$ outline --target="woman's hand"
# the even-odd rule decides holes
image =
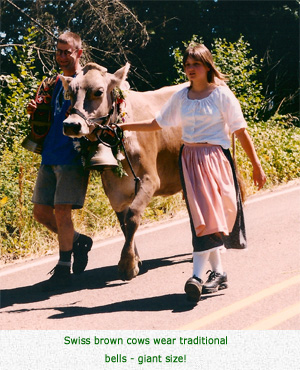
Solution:
[[[255,186],[257,186],[259,191],[262,187],[263,187],[266,182],[266,176],[261,166],[262,165],[257,165],[259,166],[253,166],[253,179]]]

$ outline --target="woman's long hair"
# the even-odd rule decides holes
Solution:
[[[192,43],[194,44],[189,45],[185,51],[183,57],[183,63],[184,69],[187,60],[189,57],[195,60],[199,61],[209,68],[209,70],[207,73],[207,79],[209,83],[213,83],[218,82],[214,80],[217,79],[222,81],[226,81],[226,76],[217,69],[214,63],[213,58],[211,53],[208,49],[204,44],[196,44]]]

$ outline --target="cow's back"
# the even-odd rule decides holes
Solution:
[[[142,92],[138,92],[130,90],[126,93],[126,102],[128,109],[128,120],[132,121],[138,121],[150,119],[155,117],[156,113],[160,110],[166,101],[176,92],[189,85],[189,83],[182,84],[164,87],[157,90]]]

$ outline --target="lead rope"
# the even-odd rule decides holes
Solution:
[[[114,129],[110,128],[108,124],[103,125],[101,129],[105,130],[105,127],[114,133],[114,134],[117,139],[117,143],[114,145],[109,144],[105,143],[105,141],[101,139],[101,133],[99,136],[97,132],[94,132],[97,138],[99,143],[108,147],[112,148],[121,145],[125,155],[125,157],[127,161],[134,178],[135,184],[135,195],[137,195],[138,188],[138,184],[142,181],[141,180],[135,173],[124,144],[123,135],[123,131],[115,122],[114,124],[117,128],[118,129]],[[121,133],[121,135],[118,134]]]
[[[134,177],[135,185],[135,195],[137,195],[138,189],[138,185],[140,184],[141,180],[135,173],[129,158],[127,153],[126,148],[125,148],[123,139],[122,138],[121,143],[122,147],[127,161],[129,165],[131,171]]]
[[[130,161],[127,151],[125,147],[124,142],[123,130],[119,127],[117,123],[115,121],[115,125],[121,132],[120,145],[121,145],[124,152],[125,157],[132,173],[134,178],[135,184],[135,195],[137,195],[138,190],[138,186],[141,182],[141,180],[136,174]],[[120,115],[121,111],[120,110],[120,106],[118,103],[116,109],[118,114]],[[116,100],[116,92],[117,91],[113,90],[113,99]],[[119,140],[117,133],[117,129],[115,133],[117,137]]]

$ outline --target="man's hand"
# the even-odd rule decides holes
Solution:
[[[33,114],[37,108],[37,104],[35,100],[31,100],[27,107],[27,113],[29,114]]]

